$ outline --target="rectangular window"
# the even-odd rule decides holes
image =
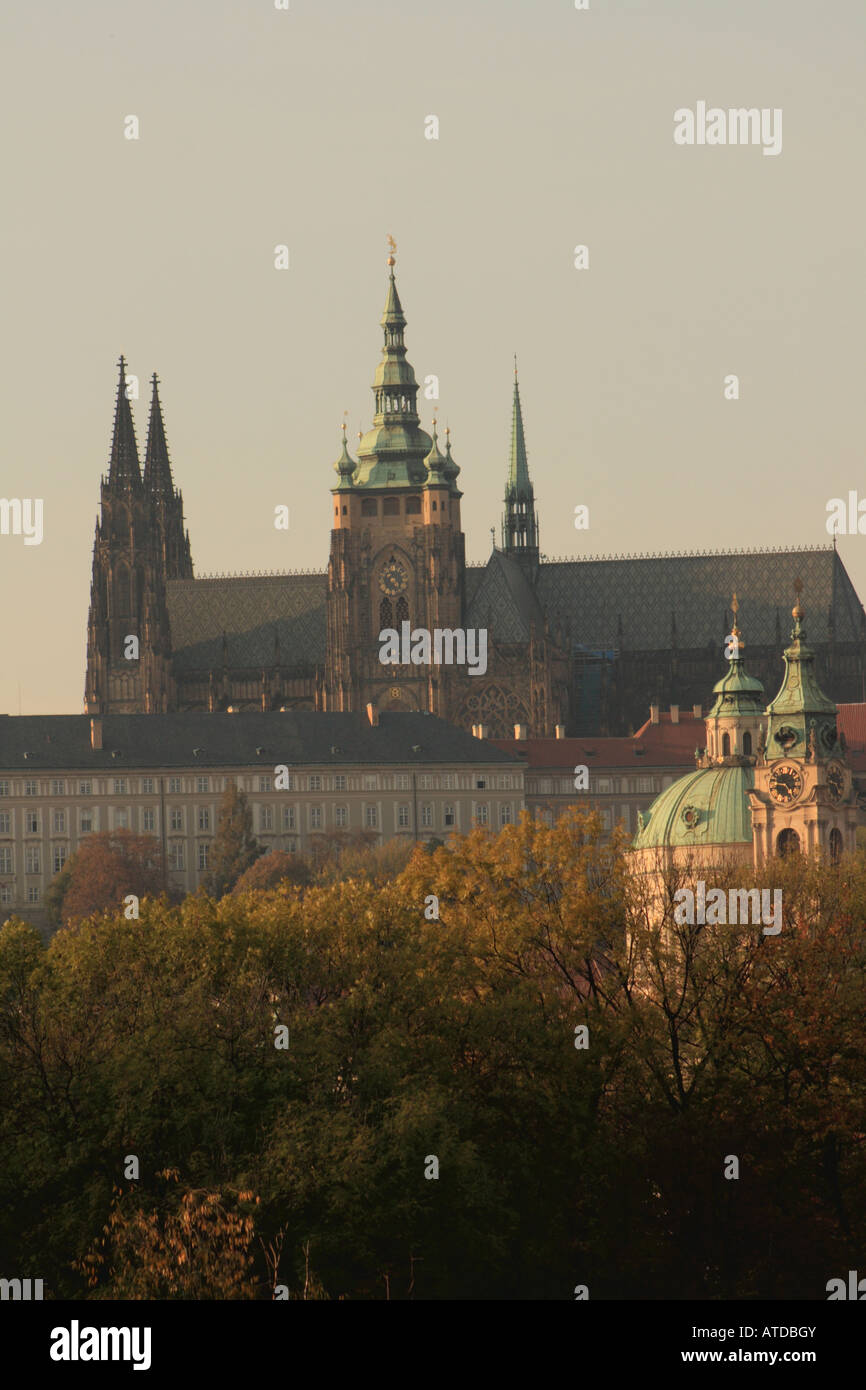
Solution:
[[[142,809],[142,831],[146,833],[155,831],[155,807],[146,807]]]
[[[66,832],[66,814],[65,810],[54,810],[52,818],[52,829],[54,834]]]
[[[198,843],[198,867],[200,871],[207,870],[209,866],[210,850],[210,842],[203,841]]]
[[[420,774],[418,781],[418,786],[422,789],[432,789],[434,786],[434,777],[430,774]]]
[[[364,819],[366,828],[378,828],[378,808],[374,805],[367,804],[364,809],[365,811]]]
[[[88,779],[86,780],[80,780],[78,786],[78,794],[84,796],[88,796],[92,795],[92,781]]]
[[[638,789],[639,793],[650,793],[653,789],[653,782],[651,777],[640,777],[638,780]]]
[[[41,872],[41,855],[39,846],[31,846],[26,849],[25,870],[27,874],[37,874]]]
[[[421,822],[422,828],[431,828],[434,824],[433,804],[423,804],[421,808]]]
[[[504,826],[512,824],[513,820],[513,809],[511,803],[500,803],[499,810],[499,822],[500,826]]]
[[[313,830],[318,830],[322,828],[322,808],[319,806],[314,806],[310,808],[310,828]]]
[[[113,795],[125,794],[127,790],[126,778],[113,778]]]
[[[68,855],[68,850],[66,845],[54,845],[52,855],[52,867],[55,874],[60,872],[63,868],[66,862]]]
[[[337,828],[345,828],[348,824],[349,817],[348,814],[348,808],[344,805],[339,805],[335,807],[335,824]]]
[[[10,781],[5,779],[0,781],[0,796],[8,796],[11,794],[10,787]]]
[[[182,778],[178,777],[170,777],[169,780],[168,790],[170,794],[181,794],[183,790],[182,783]]]
[[[144,777],[141,781],[141,788],[142,794],[149,795],[154,793],[155,789],[155,782],[153,777]]]
[[[454,774],[450,772],[445,772],[441,774],[441,784],[442,788],[447,790],[454,789]]]
[[[198,776],[196,779],[196,792],[201,793],[207,793],[210,789],[208,776]]]
[[[25,833],[30,834],[39,833],[39,811],[27,811],[25,814]]]
[[[92,810],[88,809],[79,811],[79,834],[83,835],[92,833],[94,828],[94,814]]]
[[[611,779],[608,777],[595,779],[595,789],[598,794],[610,794],[612,789]]]
[[[13,893],[12,886],[8,884],[2,884],[0,887],[0,904],[5,905],[10,905],[13,900]]]
[[[11,834],[11,812],[0,812],[0,835],[6,835]]]
[[[168,866],[170,870],[179,871],[185,870],[185,846],[183,841],[177,840],[175,841],[170,841],[168,847]]]
[[[175,832],[182,832],[184,828],[184,812],[182,808],[172,807],[169,812],[170,831]]]
[[[27,900],[28,904],[37,904],[40,900],[40,889],[38,885],[28,885],[27,890]]]
[[[475,820],[478,825],[487,825],[489,817],[489,809],[487,803],[476,803],[475,808]]]
[[[206,807],[198,807],[198,831],[210,831],[210,809]]]
[[[347,787],[347,780],[345,775],[337,774],[334,779],[334,791],[345,791]]]
[[[500,779],[500,787],[503,789],[512,789],[512,774],[503,774]]]
[[[309,789],[312,790],[321,791],[323,786],[322,777],[317,774],[312,774],[309,779]]]
[[[397,826],[401,829],[408,828],[410,823],[409,814],[409,805],[402,804],[397,807]]]
[[[364,790],[374,790],[378,789],[378,776],[375,774],[365,774],[363,781]]]
[[[259,831],[273,831],[273,807],[269,805],[264,805],[259,807]]]
[[[51,796],[61,796],[65,795],[65,783],[64,779],[51,779]]]
[[[13,871],[13,853],[12,848],[4,846],[0,848],[0,874],[11,874]]]
[[[114,828],[117,830],[125,830],[129,829],[129,812],[127,808],[114,808]]]
[[[289,830],[294,831],[296,828],[296,816],[295,807],[291,806],[284,806],[282,809],[282,826],[283,830]]]
[[[396,775],[395,782],[396,789],[399,790],[405,791],[409,789],[409,775],[406,773],[401,773]]]
[[[259,776],[258,781],[258,788],[259,792],[266,792],[274,790],[274,782],[270,777]]]
[[[39,793],[39,782],[35,780],[25,780],[23,790],[25,796],[37,796]]]
[[[446,827],[455,826],[455,814],[453,805],[447,804],[444,807],[443,822]]]

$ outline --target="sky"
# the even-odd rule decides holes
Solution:
[[[429,430],[434,405],[453,433],[469,561],[484,562],[499,530],[510,434],[513,353],[518,357],[527,447],[547,557],[827,544],[827,502],[866,487],[863,466],[866,9],[860,0],[815,4],[799,0],[593,0],[581,11],[569,0],[294,0],[282,11],[270,0],[81,0],[80,4],[8,2],[0,17],[3,212],[0,221],[0,497],[43,500],[42,544],[0,533],[0,713],[73,713],[82,711],[93,528],[110,445],[119,354],[142,384],[133,408],[143,457],[151,372],[158,372],[174,480],[182,488],[196,574],[325,568],[341,421],[347,410],[350,444],[369,426],[386,284],[386,235],[394,235],[408,355],[418,378],[439,377],[439,402],[421,400],[422,425]],[[782,151],[768,157],[760,145],[676,145],[674,112],[698,107],[782,109]],[[866,536],[840,537],[839,550],[861,596],[866,596]],[[290,507],[289,531],[273,527],[276,506]],[[574,529],[575,506],[589,507],[589,529]],[[289,247],[289,269],[275,269],[275,246]],[[725,378],[736,374],[740,398],[725,399]],[[588,247],[588,268],[575,268],[575,246]],[[138,117],[138,140],[125,139],[128,116]]]

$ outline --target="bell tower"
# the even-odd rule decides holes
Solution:
[[[375,410],[372,426],[359,440],[357,461],[349,455],[345,423],[340,456],[334,466],[339,479],[332,491],[332,525],[327,590],[327,655],[322,707],[331,710],[361,710],[368,702],[378,709],[426,710],[447,718],[454,668],[443,665],[382,662],[385,644],[379,633],[458,628],[462,625],[465,553],[460,514],[459,468],[452,458],[449,431],[443,455],[434,423],[432,437],[421,428],[417,408],[418,383],[406,355],[404,336],[406,323],[394,275],[396,243],[389,237],[389,280],[381,323],[385,339],[372,386]]]
[[[800,851],[808,853],[823,852],[834,860],[855,849],[857,811],[852,790],[852,776],[846,760],[844,742],[838,730],[836,705],[820,690],[814,669],[815,655],[806,643],[801,600],[802,582],[795,581],[796,598],[790,644],[784,652],[785,671],[780,691],[766,709],[767,735],[759,744],[754,788],[750,793],[756,865],[774,856]]]

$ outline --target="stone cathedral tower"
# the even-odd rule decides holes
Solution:
[[[155,374],[143,478],[140,469],[134,425],[127,390],[125,362],[121,356],[109,472],[101,481],[101,507],[95,533],[88,628],[85,709],[90,713],[163,712],[173,707],[174,693],[171,672],[171,639],[166,598],[166,580],[193,577],[188,535],[184,532],[182,498],[173,485]]]
[[[390,272],[382,324],[385,340],[373,384],[375,411],[372,428],[360,439],[357,462],[349,455],[344,425],[342,453],[334,466],[339,479],[332,491],[332,530],[327,582],[327,649],[323,704],[328,710],[358,710],[371,703],[378,709],[421,709],[448,718],[452,688],[464,674],[446,665],[382,665],[379,632],[410,623],[412,628],[453,629],[463,626],[465,559],[457,478],[460,470],[452,458],[449,437],[442,453],[435,425],[432,438],[420,427],[417,405],[418,383],[406,356],[404,336],[406,322],[395,283],[393,245],[387,262]]]

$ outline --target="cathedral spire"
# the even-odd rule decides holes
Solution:
[[[152,495],[172,497],[174,492],[172,475],[158,390],[158,377],[154,371],[152,378],[152,396],[144,468],[144,484],[147,491]]]
[[[517,368],[517,361],[515,355],[511,442],[508,473],[505,494],[505,515],[503,521],[503,551],[538,559],[538,523],[533,490],[528,468]]]
[[[389,254],[387,260],[389,275],[385,306],[381,319],[384,341],[373,384],[375,407],[373,426],[363,437],[359,446],[355,487],[377,487],[390,484],[396,487],[422,484],[426,477],[424,459],[430,450],[433,441],[420,427],[417,406],[418,385],[412,366],[407,360],[404,336],[406,322],[396,285],[394,272],[396,243],[389,235]]]
[[[141,478],[134,424],[127,391],[125,358],[121,356],[119,363],[119,375],[108,481],[109,486],[116,489],[141,487]]]

